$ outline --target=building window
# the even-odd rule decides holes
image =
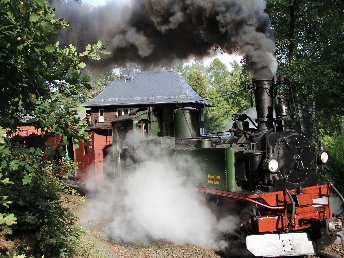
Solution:
[[[84,155],[87,155],[88,153],[88,148],[85,144],[84,146]]]
[[[104,122],[104,109],[99,109],[99,117],[98,122]]]
[[[133,109],[125,108],[121,109],[117,109],[117,113],[119,117],[120,116],[125,115],[130,113]]]

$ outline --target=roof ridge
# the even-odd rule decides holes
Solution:
[[[133,73],[133,79],[131,80],[116,79],[110,84],[99,94],[94,98],[84,103],[84,106],[94,106],[117,105],[132,105],[166,103],[196,103],[205,105],[209,105],[208,101],[200,97],[196,91],[190,86],[186,80],[178,71],[172,70],[160,70],[156,71],[148,70]]]
[[[133,74],[148,73],[157,73],[170,72],[174,72],[178,73],[178,72],[172,69],[168,69],[170,70],[145,70],[141,71],[133,72]]]

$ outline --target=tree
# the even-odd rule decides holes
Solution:
[[[329,135],[325,133],[321,129],[321,136],[327,151],[328,151],[330,157],[328,166],[329,165],[328,169],[323,175],[327,180],[335,182],[336,186],[340,189],[341,192],[344,191],[344,184],[343,169],[344,161],[343,163],[344,149],[344,120],[342,117],[339,122],[341,125],[341,133],[337,133],[334,135]]]
[[[230,73],[226,67],[219,59],[215,59],[208,68],[200,61],[196,61],[190,66],[183,66],[178,68],[194,90],[202,97],[209,100],[213,106],[205,109],[205,128],[207,132],[219,132],[228,129],[233,114],[246,110],[249,106],[249,98],[248,94],[244,92],[244,85],[249,83],[250,78],[239,64],[233,62],[233,69]]]
[[[230,117],[234,114],[239,112],[243,112],[250,107],[250,98],[249,94],[245,90],[245,86],[251,83],[252,78],[244,68],[244,67],[236,62],[232,62],[232,70],[228,71],[227,67],[218,59],[214,59],[209,68],[209,75],[214,89],[223,99],[228,104],[226,118]]]
[[[203,98],[207,99],[207,98],[209,94],[210,81],[208,77],[207,76],[207,70],[202,61],[200,60],[195,60],[190,66],[181,64],[177,69],[181,72],[183,76],[188,82],[195,91]]]
[[[78,53],[73,46],[61,47],[56,40],[56,32],[67,25],[63,20],[55,18],[54,11],[47,4],[46,0],[33,0],[27,1],[11,0],[0,0],[0,67],[0,127],[13,129],[20,123],[24,121],[29,122],[39,128],[59,135],[70,136],[76,139],[84,137],[85,124],[76,116],[79,103],[85,98],[85,94],[90,87],[88,75],[82,71],[86,65],[83,60],[98,58],[97,51],[102,48],[100,43],[94,46],[88,46],[83,53]],[[50,163],[42,160],[42,150],[32,148],[28,149],[16,146],[12,146],[0,135],[0,220],[1,234],[13,232],[13,237],[17,234],[30,234],[33,238],[33,243],[38,246],[37,250],[29,250],[30,255],[54,257],[73,257],[74,245],[79,236],[78,230],[73,226],[74,217],[61,206],[59,195],[63,189],[53,174]]]
[[[90,85],[91,83],[91,88],[86,95],[85,94],[86,99],[91,99],[95,97],[99,94],[110,84],[115,80],[117,79],[117,74],[112,71],[106,71],[106,72],[95,75],[91,78]]]
[[[323,128],[332,133],[340,129],[337,115],[344,115],[344,107],[340,104],[344,101],[343,82],[343,68],[342,64],[344,59],[342,52],[344,45],[344,13],[339,11],[344,9],[344,2],[339,0],[316,1],[312,0],[302,1],[291,0],[287,1],[275,0],[268,0],[268,11],[271,16],[272,25],[275,31],[277,48],[277,56],[280,63],[279,75],[288,75],[295,85],[294,91],[299,103],[303,103],[300,107],[305,123],[305,128],[311,134],[315,134],[318,128]]]
[[[343,76],[344,72],[343,64],[344,60],[343,50],[344,46],[344,2],[340,0],[327,0],[323,1],[307,0],[300,1],[294,0],[283,1],[279,0],[268,0],[268,11],[271,17],[271,22],[276,34],[277,56],[280,63],[279,75],[288,75],[294,85],[295,96],[302,115],[304,129],[316,140],[320,138],[327,148],[330,154],[329,167],[325,174],[327,178],[336,182],[344,190],[343,173],[342,169],[344,165],[342,157],[344,147],[343,126],[344,108],[342,104],[344,100],[344,80]]]

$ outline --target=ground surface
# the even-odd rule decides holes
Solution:
[[[184,257],[203,258],[201,257],[217,258],[222,257],[217,254],[215,250],[207,249],[189,244],[178,245],[164,241],[159,241],[143,245],[131,245],[118,243],[114,243],[105,239],[104,236],[104,226],[100,223],[96,223],[85,228],[85,234],[82,242],[84,246],[83,253],[75,258],[84,257],[97,257],[101,258],[105,257],[118,258],[154,258],[177,257],[175,258]],[[84,211],[87,200],[87,197],[75,196],[68,196],[65,203],[66,207],[78,216]],[[344,257],[344,251],[340,249],[340,244],[335,244],[328,249],[329,252],[335,256],[332,257]],[[87,255],[84,254],[85,249],[88,249]],[[313,256],[310,258],[315,258],[318,256]]]
[[[159,241],[147,244],[134,245],[115,243],[104,239],[104,226],[100,223],[96,223],[85,228],[85,235],[82,243],[90,249],[91,257],[100,257],[123,258],[131,258],[135,257],[140,258],[164,258],[169,257],[173,258],[186,257],[195,258],[195,257],[219,258],[220,256],[215,253],[215,250],[207,249],[189,244],[178,245],[164,241]],[[68,202],[65,202],[65,206],[70,210],[77,215],[81,214],[84,211],[87,200],[87,198],[79,196],[68,196]],[[76,257],[85,257],[84,253],[82,255]]]

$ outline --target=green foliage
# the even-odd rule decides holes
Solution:
[[[328,179],[335,183],[340,189],[342,191],[344,191],[344,170],[343,172],[344,163],[343,159],[344,155],[344,134],[340,134],[340,135],[334,137],[328,142],[327,143],[327,149],[329,153],[330,157],[329,164],[329,169],[327,175]]]
[[[229,122],[234,114],[242,112],[249,108],[249,95],[245,91],[245,85],[249,84],[252,78],[244,71],[242,66],[235,62],[231,65],[233,66],[233,71],[228,71],[227,67],[219,60],[215,58],[208,69],[212,87],[213,94],[210,98],[211,102],[213,102],[215,107],[209,109],[208,114],[209,123],[208,124],[207,129],[211,131],[229,129]]]
[[[191,66],[183,66],[178,67],[179,72],[181,72],[183,76],[188,82],[195,91],[203,98],[207,99],[209,96],[210,80],[208,77],[208,72],[202,61],[197,60],[193,62]]]
[[[86,96],[86,99],[90,99],[95,97],[99,94],[110,84],[115,80],[117,79],[117,74],[112,71],[107,71],[109,72],[102,73],[92,77],[91,82],[91,88],[88,92]]]
[[[340,127],[340,131],[334,135],[330,135],[326,134],[325,130],[321,130],[321,137],[324,145],[330,156],[328,164],[328,168],[324,176],[328,180],[334,182],[338,188],[342,191],[344,191],[344,169],[343,171],[344,163],[344,119],[342,116],[339,120]]]
[[[71,178],[75,178],[75,172],[77,169],[78,168],[76,163],[72,160],[68,160],[64,157],[63,157],[59,160],[55,160],[57,161],[52,162],[52,173],[56,176],[60,178],[67,178],[65,179]]]
[[[16,224],[16,218],[13,213],[9,213],[3,214],[5,213],[0,213],[0,226],[4,234],[10,234],[12,233],[12,229],[11,226],[15,224]],[[3,196],[1,197],[5,197],[7,196]]]
[[[249,95],[244,90],[244,86],[249,83],[250,78],[240,65],[236,63],[233,63],[233,70],[229,72],[227,68],[220,60],[216,59],[211,63],[210,67],[205,67],[201,61],[196,61],[190,66],[182,66],[178,68],[183,75],[194,90],[202,97],[209,100],[213,106],[205,109],[205,128],[207,132],[218,132],[229,129],[229,125],[232,115],[236,113],[241,112],[249,108]]]
[[[287,75],[293,83],[293,89],[301,116],[302,127],[309,135],[316,139],[320,137],[323,142],[328,149],[330,155],[328,170],[323,173],[326,178],[335,182],[340,189],[344,190],[343,170],[344,138],[343,133],[342,118],[344,114],[344,90],[343,66],[344,58],[343,52],[344,44],[344,2],[340,0],[329,0],[319,1],[309,0],[303,1],[291,0],[287,1],[277,0],[268,0],[268,10],[276,36],[277,56],[280,63],[278,75],[283,76]]]
[[[63,128],[69,128],[67,120],[72,116],[68,116],[78,104],[80,100],[84,100],[85,93],[90,87],[88,74],[81,72],[85,65],[84,60],[99,58],[97,52],[103,48],[101,44],[87,47],[84,53],[78,53],[73,46],[62,47],[53,41],[58,31],[67,25],[65,21],[55,18],[54,12],[44,0],[22,1],[17,0],[11,1],[2,0],[0,11],[0,25],[1,29],[0,44],[0,64],[2,68],[0,72],[0,106],[1,126],[13,128],[20,122],[31,118],[30,122],[35,124],[39,128],[46,128],[45,124],[52,124],[51,117],[60,117],[68,110],[66,119],[59,121],[63,124]],[[35,121],[42,112],[47,112],[50,116],[40,116],[39,121]],[[58,126],[49,129],[54,131]]]
[[[35,256],[60,257],[71,257],[80,232],[74,225],[74,217],[63,208],[59,200],[59,193],[64,190],[55,176],[57,167],[71,169],[69,162],[64,162],[59,166],[48,163],[42,159],[43,153],[38,149],[9,146],[2,136],[4,132],[2,128],[14,129],[20,123],[27,122],[44,131],[65,136],[60,147],[67,143],[67,138],[72,137],[74,141],[86,137],[86,124],[77,116],[80,108],[80,102],[85,100],[90,88],[89,77],[85,71],[86,64],[89,60],[99,59],[99,54],[103,47],[101,43],[91,46],[87,46],[84,52],[79,53],[73,45],[62,47],[56,40],[57,31],[68,25],[64,20],[56,18],[53,9],[49,7],[46,0],[32,0],[28,1],[14,0],[0,0],[0,118],[0,221],[1,233],[12,233],[11,238],[28,235],[32,237],[30,249],[24,245],[17,249]]]
[[[26,149],[5,145],[1,145],[0,152],[0,160],[2,160],[0,168],[0,173],[3,178],[8,178],[10,183],[3,185],[0,190],[0,196],[10,196],[11,203],[0,207],[1,214],[9,214],[5,216],[0,216],[0,223],[4,219],[0,226],[12,226],[13,235],[24,234],[30,234],[34,236],[36,248],[28,250],[31,255],[44,255],[50,257],[69,257],[73,254],[80,232],[74,224],[75,220],[74,216],[61,206],[60,194],[65,192],[63,186],[55,176],[53,172],[53,167],[51,163],[43,160],[43,153],[34,148]]]
[[[16,224],[16,218],[13,213],[8,213],[10,212],[5,213],[4,210],[5,209],[9,208],[9,205],[13,203],[13,200],[9,200],[9,196],[4,193],[1,192],[1,191],[6,185],[13,184],[10,180],[6,175],[6,174],[1,172],[3,168],[4,168],[9,165],[11,169],[12,168],[13,168],[15,163],[12,162],[12,160],[9,164],[6,160],[0,159],[1,160],[0,164],[0,227],[1,231],[5,234],[11,234],[12,230],[11,226],[15,224]],[[0,154],[3,153],[3,155],[8,155],[10,154],[9,149],[4,146],[5,145],[0,145]]]
[[[303,1],[291,0],[287,1],[277,0],[268,0],[268,10],[275,33],[276,37],[277,55],[280,65],[279,74],[283,76],[287,74],[294,84],[294,92],[299,104],[299,108],[302,112],[304,127],[311,135],[316,135],[319,128],[326,130],[330,134],[334,134],[339,130],[338,117],[344,115],[344,109],[342,104],[344,100],[344,94],[343,90],[344,84],[343,76],[344,72],[343,66],[344,58],[342,51],[344,47],[344,2],[340,0],[333,0],[317,1],[311,0]]]
[[[293,61],[291,65],[284,65],[280,67],[280,74],[288,75],[293,83],[294,92],[299,108],[302,113],[303,125],[304,129],[311,135],[318,135],[318,130],[321,129],[326,131],[327,133],[332,134],[339,132],[340,128],[339,118],[344,112],[343,106],[341,103],[344,99],[342,88],[343,86],[341,81],[337,80],[342,76],[336,73],[330,66],[320,60],[315,60],[305,59],[298,62]]]

